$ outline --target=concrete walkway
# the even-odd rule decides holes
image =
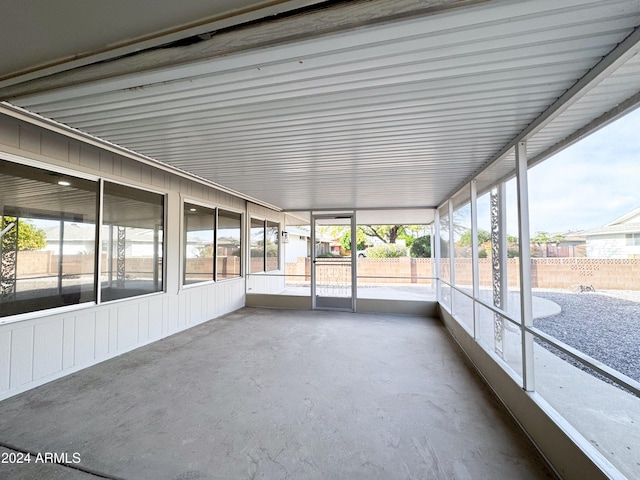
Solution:
[[[381,479],[541,479],[554,478],[530,443],[467,363],[439,321],[405,316],[244,309],[1,402],[0,403],[0,444],[17,452],[79,454],[81,462],[67,466],[46,464],[0,465],[0,479],[87,479],[104,478],[168,480],[207,479]]]

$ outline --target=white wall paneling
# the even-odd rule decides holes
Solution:
[[[36,164],[52,170],[72,171],[81,176],[97,177],[166,194],[165,259],[166,277],[165,292],[96,305],[86,304],[70,310],[55,309],[22,316],[20,322],[8,317],[0,319],[6,323],[0,325],[0,400],[105,360],[198,324],[231,312],[245,305],[245,278],[239,278],[181,288],[180,274],[180,227],[181,197],[188,194],[189,198],[246,213],[246,201],[234,196],[134,161],[9,117],[0,113],[0,157],[9,160],[24,159],[25,163]],[[282,215],[260,206],[262,216],[282,222]]]

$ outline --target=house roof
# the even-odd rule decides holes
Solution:
[[[607,224],[607,226],[612,226],[620,224],[636,223],[640,223],[640,206],[631,211]],[[636,221],[633,220],[638,220]]]
[[[640,233],[640,207],[638,207],[603,226],[593,229],[576,232],[572,235],[566,235],[566,239],[576,239],[580,237],[585,238],[585,237],[594,236],[617,234]]]
[[[298,10],[303,2],[276,2],[284,15],[263,14],[255,1],[241,2],[253,16],[249,24],[233,9],[203,12],[191,1],[183,2],[193,18],[206,18],[208,31],[193,35],[193,21],[180,17],[171,26],[171,10],[162,2],[140,0],[135,10],[115,9],[104,18],[88,19],[95,26],[139,22],[145,32],[137,31],[124,50],[113,49],[78,57],[82,63],[45,61],[4,77],[0,84],[2,112],[49,128],[211,185],[216,185],[263,205],[284,211],[346,209],[375,213],[422,206],[407,223],[430,223],[435,208],[476,175],[478,192],[515,172],[515,146],[526,140],[530,164],[542,160],[637,106],[640,99],[640,0],[563,0],[428,1],[305,2],[317,7]],[[4,11],[0,32],[18,55],[31,58],[58,26],[61,38],[73,30],[63,23],[45,25],[49,36],[25,35],[23,23],[11,21],[18,11]],[[145,39],[167,38],[153,32],[171,32],[171,42],[150,48]],[[37,19],[43,12],[35,4],[28,12]],[[86,10],[84,2],[68,0],[78,11]],[[228,20],[224,29],[212,28],[223,18]],[[144,15],[162,22],[150,26]]]

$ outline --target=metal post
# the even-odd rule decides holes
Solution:
[[[96,229],[94,245],[94,251],[96,256],[96,260],[94,266],[95,270],[94,277],[94,297],[97,304],[100,304],[102,300],[102,275],[103,261],[102,257],[103,227],[104,217],[103,212],[104,200],[103,196],[104,190],[104,179],[100,179],[98,186],[98,198],[96,216]]]
[[[442,302],[441,293],[441,260],[440,256],[441,252],[440,243],[440,220],[439,209],[436,208],[434,218],[434,233],[432,236],[432,252],[434,252],[435,261],[436,293],[436,298],[437,302]]]
[[[523,376],[523,388],[527,391],[534,391],[535,387],[533,350],[534,344],[532,335],[525,330],[533,324],[530,242],[528,188],[528,180],[526,142],[519,142],[516,148],[516,163],[519,223],[520,280],[521,296],[521,325]]]
[[[350,229],[351,227],[351,268],[352,302],[352,311],[356,312],[357,292],[357,230],[356,213],[355,210],[351,218]]]
[[[478,321],[476,313],[476,308],[475,299],[479,298],[479,257],[478,250],[479,248],[477,230],[477,191],[476,180],[472,180],[470,183],[470,196],[471,218],[472,272],[472,295],[474,300],[473,305],[473,325],[474,337],[477,341],[480,337]]]
[[[57,270],[58,276],[58,295],[62,294],[63,265],[63,251],[64,229],[64,221],[62,218],[59,223],[59,241],[58,262],[58,266]]]
[[[456,314],[454,303],[455,290],[452,285],[455,285],[455,254],[453,220],[453,202],[450,198],[448,202],[449,232],[449,266],[450,264],[449,281],[451,287],[449,287],[450,297],[450,310],[452,316]]]
[[[311,237],[310,241],[311,243],[310,247],[311,273],[311,286],[312,308],[314,311],[317,307],[316,302],[316,247],[316,219],[314,215],[313,211],[310,212],[311,220],[310,231]]]

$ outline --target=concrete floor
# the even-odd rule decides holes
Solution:
[[[542,479],[555,478],[530,443],[467,363],[439,321],[406,316],[244,309],[1,402],[0,412],[0,455],[13,450],[36,453],[79,453],[81,462],[69,466],[35,463],[19,465],[0,464],[0,479],[58,479],[87,480],[101,478],[186,480],[191,479],[484,479]]]

